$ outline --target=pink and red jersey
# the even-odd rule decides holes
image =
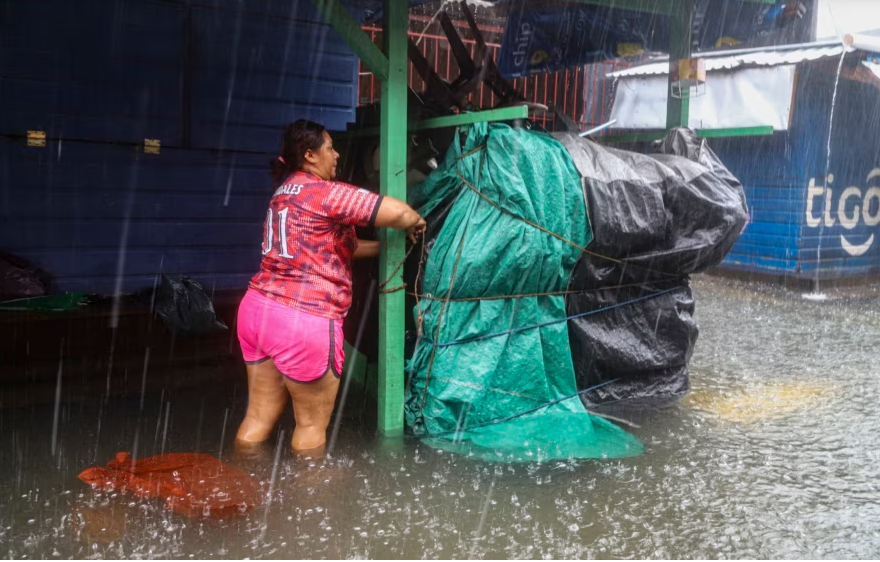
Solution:
[[[263,256],[260,270],[251,280],[250,287],[283,304],[317,316],[338,319],[345,317],[351,303],[351,261],[357,245],[356,226],[369,226],[374,223],[382,196],[341,182],[326,181],[308,173],[298,172],[288,177],[275,192],[270,202],[264,227]]]

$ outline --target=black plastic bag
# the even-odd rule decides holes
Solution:
[[[168,329],[175,335],[196,335],[214,332],[227,329],[227,325],[217,317],[212,302],[199,283],[185,276],[176,281],[163,274],[161,283],[156,292],[155,311],[160,317]]]
[[[36,297],[46,295],[48,282],[46,274],[23,260],[5,252],[0,252],[0,301],[15,299]]]

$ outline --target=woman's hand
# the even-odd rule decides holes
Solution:
[[[423,217],[419,217],[417,223],[411,226],[406,229],[407,236],[412,243],[416,243],[419,236],[425,233],[426,227],[426,222]]]

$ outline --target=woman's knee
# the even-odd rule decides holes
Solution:
[[[265,441],[269,438],[274,428],[277,418],[271,419],[257,415],[248,412],[241,424],[236,435],[236,441],[240,441],[246,443],[257,443]]]
[[[297,452],[314,452],[318,454],[323,453],[323,449],[326,444],[326,427],[322,428],[313,426],[305,427],[297,425],[291,439],[291,448]]]

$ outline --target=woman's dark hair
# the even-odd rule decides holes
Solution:
[[[270,162],[271,174],[276,184],[281,184],[289,174],[301,170],[304,163],[304,157],[307,150],[317,151],[323,146],[324,142],[323,134],[325,130],[324,126],[316,122],[300,119],[286,126],[284,130],[283,139],[279,157]]]

